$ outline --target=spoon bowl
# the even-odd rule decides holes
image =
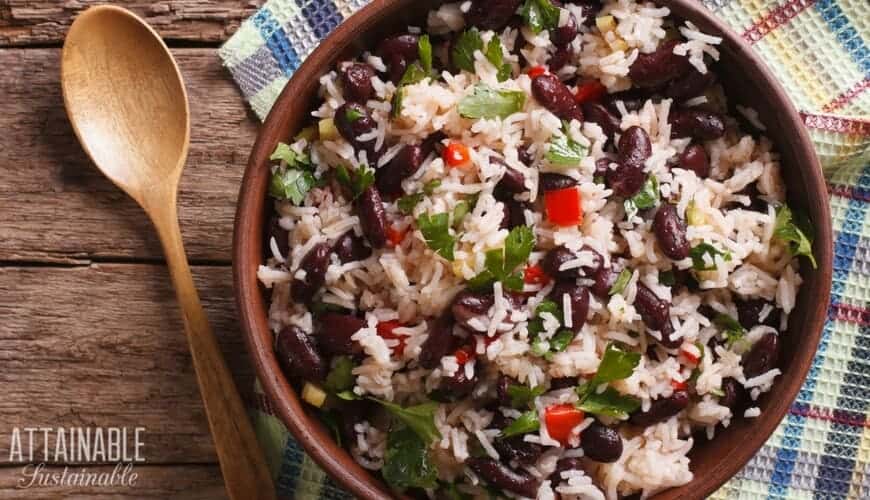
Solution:
[[[61,61],[61,80],[67,112],[75,133],[87,153],[102,172],[142,206],[151,219],[158,233],[181,308],[193,363],[226,488],[231,499],[275,499],[272,480],[244,407],[198,297],[184,250],[177,214],[177,189],[189,147],[190,125],[188,99],[181,74],[170,52],[157,33],[131,12],[117,7],[101,6],[87,10],[75,21],[67,36]]]

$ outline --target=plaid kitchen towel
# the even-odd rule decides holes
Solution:
[[[769,64],[792,98],[814,140],[828,180],[835,237],[833,291],[821,342],[809,376],[786,418],[755,458],[735,477],[713,496],[718,499],[795,498],[870,498],[870,219],[870,33],[870,0],[705,0],[706,6],[750,42]],[[270,0],[224,45],[219,54],[258,116],[264,119],[274,101],[302,60],[340,23],[369,0]],[[349,497],[306,456],[277,418],[271,415],[269,402],[260,394],[254,416],[258,431],[269,456],[280,494],[289,499],[341,499]]]

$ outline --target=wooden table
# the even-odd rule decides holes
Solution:
[[[80,149],[65,115],[59,85],[59,56],[65,32],[76,15],[97,0],[0,0],[0,498],[105,498],[127,495],[131,498],[224,498],[222,481],[201,404],[179,314],[156,236],[140,209],[99,174]],[[240,388],[250,390],[253,377],[236,319],[230,267],[231,240],[236,197],[245,163],[257,131],[257,123],[217,57],[217,47],[263,2],[247,0],[123,0],[114,2],[141,14],[164,36],[179,61],[190,94],[192,117],[191,149],[180,192],[180,215],[184,239],[202,299]],[[16,491],[23,464],[9,462],[10,435],[14,427],[145,427],[144,452],[147,463],[135,466],[140,478],[134,488],[42,487]]]

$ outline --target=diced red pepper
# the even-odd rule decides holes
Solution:
[[[397,229],[391,225],[387,227],[386,232],[387,239],[390,245],[394,247],[399,246],[403,241],[407,233],[407,229],[403,230]]]
[[[686,390],[688,387],[688,383],[685,381],[679,381],[671,379],[671,385],[674,390],[679,391]]]
[[[582,224],[583,220],[583,214],[581,202],[581,195],[578,189],[574,187],[545,192],[545,204],[547,219],[553,223],[560,226],[574,226]]]
[[[571,436],[571,431],[583,421],[585,416],[584,412],[571,404],[560,404],[549,406],[545,411],[545,421],[549,435],[566,447]]]
[[[546,66],[538,65],[540,66],[535,66],[526,71],[529,77],[533,79],[539,76],[544,74],[548,71]]]
[[[597,80],[589,80],[591,81],[584,82],[579,85],[575,95],[575,99],[578,104],[589,102],[599,101],[607,92],[606,88]]]
[[[377,334],[385,340],[397,340],[398,344],[392,347],[392,352],[397,355],[401,356],[404,351],[406,340],[406,336],[394,333],[395,329],[404,326],[397,320],[391,320],[387,321],[381,322],[376,326]]]
[[[461,143],[456,142],[452,142],[443,150],[443,159],[448,166],[455,168],[465,168],[470,162],[470,155],[468,147]]]
[[[696,354],[690,350],[681,347],[680,353],[692,364],[696,365],[700,362],[700,358]]]
[[[524,273],[524,282],[527,284],[533,284],[544,285],[550,282],[550,278],[543,270],[540,266],[536,264],[527,266]]]
[[[474,346],[472,345],[467,345],[455,351],[454,355],[457,360],[457,364],[460,366],[464,366],[467,362],[475,357]]]

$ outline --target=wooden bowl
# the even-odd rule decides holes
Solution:
[[[782,170],[789,192],[789,204],[806,210],[817,230],[814,252],[820,266],[814,270],[802,262],[803,284],[784,339],[779,368],[783,371],[772,391],[760,398],[761,416],[755,419],[736,418],[728,429],[720,431],[712,442],[697,442],[690,456],[695,479],[689,484],[660,493],[655,499],[703,499],[741,469],[772,433],[789,408],[803,382],[816,350],[829,299],[832,271],[832,234],[827,192],[815,151],[798,115],[782,87],[748,44],[713,16],[697,0],[663,0],[658,3],[669,7],[674,15],[694,22],[703,32],[722,37],[720,67],[728,68],[727,75],[720,71],[729,98],[755,108],[780,153]],[[262,385],[278,415],[307,452],[321,467],[355,496],[365,499],[390,498],[389,491],[380,481],[353,461],[349,454],[335,444],[328,431],[307,412],[297,394],[282,374],[273,350],[273,335],[267,324],[267,303],[256,277],[256,269],[263,261],[264,228],[271,203],[267,203],[267,186],[270,175],[269,157],[279,141],[288,141],[303,124],[314,105],[320,76],[334,68],[337,62],[375,46],[377,41],[410,25],[425,26],[425,13],[443,0],[375,0],[337,28],[300,67],[282,93],[263,126],[248,163],[239,198],[235,226],[233,259],[235,291],[245,338]]]

